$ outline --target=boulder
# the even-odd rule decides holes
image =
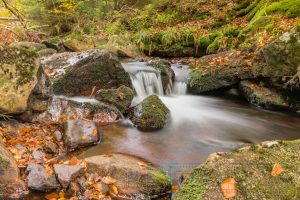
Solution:
[[[26,49],[32,51],[38,52],[39,51],[47,48],[46,45],[40,43],[30,42],[23,41],[19,42],[16,42],[11,44],[10,46],[15,48],[22,49]]]
[[[53,56],[43,61],[43,65],[51,76],[54,77],[53,83],[54,93],[57,94],[71,96],[89,96],[94,94],[94,92],[100,89],[116,88],[122,85],[130,87],[131,85],[130,78],[123,68],[118,59],[115,55],[107,51],[103,50],[89,50],[89,51],[78,53],[58,55]]]
[[[29,171],[28,178],[27,176],[28,185],[29,189],[43,192],[47,192],[60,189],[60,185],[56,179],[54,174],[48,175],[50,174],[46,173],[45,169],[42,165],[38,164],[31,164],[27,166],[27,171]]]
[[[77,52],[83,51],[91,49],[94,49],[95,47],[95,46],[92,40],[87,40],[83,41],[76,39],[69,39],[65,41],[64,40],[63,44],[66,49],[70,51]]]
[[[40,68],[38,59],[36,54],[30,51],[23,49],[19,49],[8,47],[0,47],[0,93],[2,94],[0,98],[0,113],[13,114],[18,114],[23,113],[26,111],[40,112],[46,110],[47,104],[52,92],[50,83],[47,77],[44,73],[42,68]],[[42,106],[37,102],[42,102]]]
[[[129,108],[134,97],[134,91],[130,88],[125,86],[121,86],[117,89],[104,89],[100,90],[96,93],[95,98],[99,101],[105,102],[106,103],[111,104],[115,106],[123,113],[125,113]]]
[[[147,62],[147,65],[154,67],[154,68],[159,70],[161,74],[161,77],[164,91],[166,92],[169,89],[171,90],[171,88],[168,88],[174,82],[175,78],[175,74],[171,67],[171,65],[168,61],[160,59],[155,59],[157,60],[151,60]]]
[[[16,197],[18,197],[14,195],[18,195],[22,196],[26,190],[25,184],[21,179],[18,166],[11,153],[5,148],[2,137],[0,137],[0,182],[1,198],[6,199],[8,199]]]
[[[299,187],[300,173],[300,159],[299,154],[300,140],[294,141],[282,141],[272,142],[272,146],[263,144],[247,146],[230,153],[222,153],[214,154],[203,164],[191,171],[182,184],[180,190],[176,195],[176,199],[180,200],[209,199],[224,199],[221,187],[221,183],[228,178],[233,178],[237,186],[237,195],[233,199],[300,199]],[[276,173],[276,165],[278,170],[278,164],[283,171]]]
[[[263,107],[269,109],[280,109],[280,108],[284,109],[288,109],[289,107],[289,102],[288,102],[286,97],[281,93],[272,88],[269,88],[262,83],[262,82],[258,84],[258,83],[245,80],[246,81],[241,81],[239,85],[240,90],[246,99],[251,103],[255,105]]]
[[[95,123],[91,121],[75,120],[67,120],[69,121],[65,122],[64,127],[65,132],[63,136],[64,145],[66,146],[69,151],[73,151],[79,148],[97,144],[100,139],[100,134],[97,128]]]
[[[112,106],[93,100],[85,99],[85,100],[65,98],[63,97],[58,97],[54,96],[52,101],[47,111],[43,113],[33,116],[35,117],[31,120],[35,122],[63,123],[68,120],[83,119],[87,120],[91,120],[97,123],[105,124],[114,122],[121,118],[122,114],[118,109]]]
[[[45,148],[44,146],[45,152],[53,154],[55,154],[59,152],[59,148],[57,144],[51,141],[46,141],[45,144]]]
[[[96,173],[100,176],[105,177],[110,177],[116,180],[114,184],[118,189],[120,195],[125,195],[133,198],[140,194],[144,194],[151,198],[155,197],[157,198],[161,195],[169,194],[171,187],[171,181],[169,177],[162,171],[154,167],[150,164],[144,162],[138,158],[132,157],[126,155],[118,154],[110,154],[110,156],[104,155],[95,156],[86,158],[87,168],[87,173]]]
[[[130,118],[136,127],[142,130],[154,130],[163,128],[166,124],[169,117],[170,110],[169,112],[169,110],[159,98],[159,97],[155,95],[151,95],[145,99],[138,105],[133,109],[130,115]]]
[[[57,51],[57,50],[51,48],[48,48],[44,49],[37,51],[37,54],[41,57],[52,55],[58,52]]]
[[[54,167],[54,171],[56,174],[57,178],[61,185],[62,185],[63,189],[67,189],[72,181],[76,180],[74,179],[84,174],[85,173],[85,169],[84,166],[80,165],[69,165],[59,164],[55,164]]]

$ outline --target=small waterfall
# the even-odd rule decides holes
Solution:
[[[172,68],[175,73],[175,81],[173,85],[173,88],[172,93],[178,95],[182,95],[186,94],[187,90],[187,84],[189,72],[188,67],[188,65],[172,64]]]
[[[131,81],[139,99],[143,99],[149,95],[153,94],[164,95],[163,86],[162,84],[160,72],[152,67],[148,66],[143,62],[133,62],[131,63],[124,63],[123,66],[126,71],[130,74]]]

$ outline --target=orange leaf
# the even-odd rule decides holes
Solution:
[[[69,163],[72,165],[76,165],[80,162],[79,161],[76,156],[74,156],[71,158]]]
[[[59,195],[60,198],[65,198],[65,193],[64,192],[60,192]]]
[[[113,184],[117,181],[109,176],[106,177],[103,177],[102,180],[102,182],[108,185]]]
[[[49,200],[53,200],[59,198],[59,195],[56,193],[53,193],[46,195],[46,199]]]
[[[84,134],[82,137],[82,140],[86,140],[87,138],[86,134],[85,136]]]
[[[112,196],[116,196],[118,194],[118,190],[116,186],[114,185],[109,185],[109,191]]]
[[[97,130],[95,128],[92,133],[93,135],[97,135]]]
[[[224,180],[221,185],[222,193],[223,191],[224,198],[226,198],[226,199],[235,197],[237,193],[237,186],[236,182],[234,178],[229,178],[225,180]]]
[[[271,174],[271,175],[275,177],[279,175],[283,172],[284,172],[284,171],[283,167],[279,164],[275,164],[273,167]]]
[[[179,189],[177,185],[172,185],[172,192],[178,192]]]

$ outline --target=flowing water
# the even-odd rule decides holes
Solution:
[[[89,149],[80,156],[84,157],[114,152],[118,152],[132,155],[140,157],[166,170],[174,181],[183,173],[195,167],[204,162],[210,153],[222,151],[231,151],[246,144],[258,143],[269,140],[288,140],[300,138],[300,118],[289,114],[267,111],[251,106],[244,102],[223,99],[221,98],[189,95],[185,94],[186,90],[186,84],[188,72],[186,66],[172,65],[176,75],[176,80],[173,86],[173,93],[182,95],[176,95],[162,96],[160,75],[153,69],[145,65],[145,63],[134,62],[125,64],[123,68],[131,74],[131,79],[137,95],[140,99],[154,92],[160,94],[162,100],[171,111],[171,116],[170,120],[164,129],[154,132],[142,132],[133,127],[131,123],[127,120],[123,120],[118,123],[102,127],[102,133],[104,138],[102,143]]]

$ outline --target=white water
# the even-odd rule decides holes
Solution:
[[[175,74],[175,80],[173,88],[172,93],[178,95],[183,95],[187,93],[187,84],[189,72],[188,67],[188,65],[172,64],[171,68],[172,68]]]

